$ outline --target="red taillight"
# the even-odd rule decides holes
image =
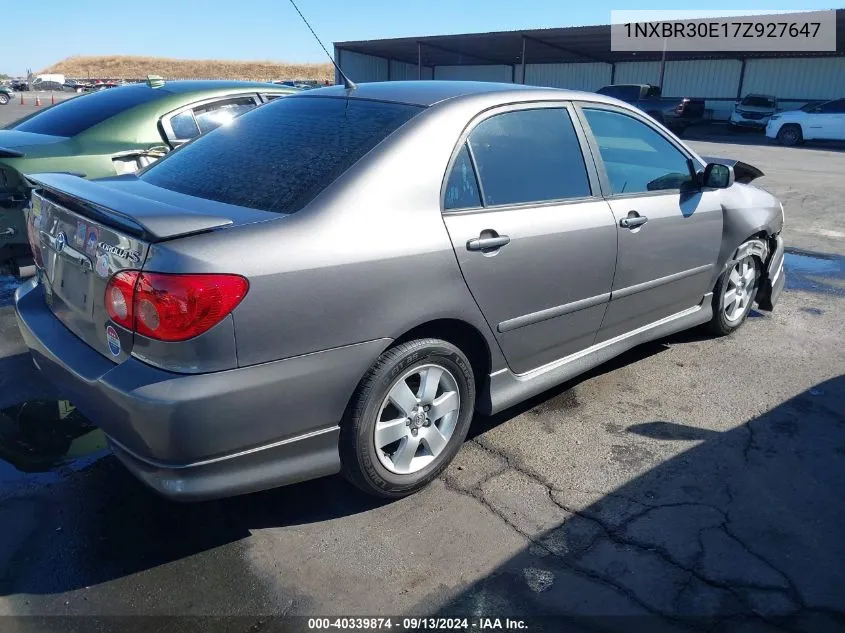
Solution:
[[[133,298],[135,286],[140,273],[136,271],[117,272],[110,280],[105,290],[105,302],[108,314],[114,322],[129,330],[134,330]]]
[[[113,275],[106,288],[105,301],[108,312],[113,321],[146,337],[164,341],[183,341],[197,336],[209,330],[231,312],[240,302],[250,288],[246,279],[236,275],[214,274],[172,274],[125,271]]]

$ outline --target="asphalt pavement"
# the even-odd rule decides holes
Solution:
[[[786,149],[763,144],[758,136],[712,136],[690,143],[701,154],[741,158],[767,172],[760,184],[782,197],[786,207],[787,289],[773,314],[755,312],[734,336],[715,339],[697,329],[642,346],[583,377],[492,418],[478,416],[458,458],[439,480],[414,497],[388,503],[371,500],[337,476],[229,500],[183,505],[161,499],[132,478],[104,448],[100,434],[72,416],[47,425],[35,404],[22,411],[20,402],[57,398],[36,374],[18,334],[10,307],[0,308],[0,450],[8,462],[0,462],[0,615],[136,615],[240,616],[232,630],[262,630],[271,615],[469,615],[497,617],[556,615],[567,620],[537,622],[534,630],[664,630],[813,631],[845,629],[845,321],[844,151],[830,144]],[[28,630],[58,630],[61,620],[30,620]],[[24,450],[38,440],[42,454]],[[209,619],[205,631],[227,622]]]

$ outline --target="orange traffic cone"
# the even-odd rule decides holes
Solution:
[[[40,95],[36,94],[36,97],[34,105],[35,107],[39,107],[42,105],[40,99]]]
[[[53,93],[51,90],[51,105],[55,105],[55,98]]]

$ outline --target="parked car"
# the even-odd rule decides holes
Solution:
[[[778,113],[771,117],[766,127],[766,137],[776,139],[781,145],[793,146],[808,140],[845,140],[845,98],[820,103],[815,101],[797,110]]]
[[[14,96],[14,92],[10,87],[6,86],[0,86],[0,105],[6,105],[12,100]]]
[[[66,80],[64,74],[52,73],[50,74],[41,74],[33,76],[29,81],[29,89],[36,91],[61,90]]]
[[[80,93],[84,92],[86,88],[86,85],[82,83],[75,80],[70,79],[66,80],[62,87],[63,90],[66,91]]]
[[[16,273],[23,274],[32,264],[21,210],[26,200],[26,183],[22,175],[34,172],[61,171],[80,173],[89,178],[100,178],[133,172],[155,160],[173,148],[277,96],[284,96],[298,91],[271,84],[230,81],[207,81],[151,82],[121,87],[103,92],[80,95],[34,113],[0,130],[0,263],[12,263]]]
[[[11,85],[12,90],[19,92],[23,92],[29,90],[28,84],[26,80],[19,79],[17,80],[12,80]]]
[[[777,100],[775,96],[758,94],[749,94],[742,99],[736,102],[734,111],[731,115],[729,122],[730,125],[736,127],[746,127],[760,129],[764,129],[772,115],[776,113],[777,109]]]
[[[311,90],[273,102],[185,146],[139,173],[93,182],[65,174],[33,174],[36,186],[26,218],[40,274],[17,289],[15,300],[20,331],[42,373],[109,437],[115,453],[136,476],[169,498],[189,500],[238,494],[342,471],[368,493],[391,498],[413,493],[436,477],[460,450],[475,410],[491,415],[575,376],[640,343],[704,323],[720,335],[740,328],[753,304],[772,310],[783,286],[783,209],[777,198],[748,182],[760,172],[742,162],[707,163],[673,135],[637,109],[596,94],[508,84],[408,81]]]
[[[705,104],[703,99],[661,97],[661,87],[647,84],[615,84],[600,88],[597,92],[603,95],[613,97],[630,104],[645,112],[657,121],[676,131],[682,131],[690,125],[701,122],[704,116]]]

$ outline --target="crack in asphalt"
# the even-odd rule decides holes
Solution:
[[[751,547],[731,529],[730,507],[737,497],[729,485],[724,488],[728,499],[724,509],[712,504],[696,502],[648,503],[619,493],[575,488],[558,488],[541,475],[522,466],[514,458],[479,438],[470,440],[484,451],[502,459],[505,465],[490,473],[470,488],[462,489],[450,482],[447,475],[441,478],[447,489],[475,499],[517,533],[533,545],[559,560],[573,573],[597,582],[614,590],[650,613],[684,625],[688,625],[677,611],[681,600],[695,579],[713,588],[728,592],[746,611],[745,617],[750,616],[787,631],[794,630],[784,621],[808,614],[822,614],[841,617],[843,613],[821,607],[812,607],[807,604],[797,586],[787,573]],[[509,470],[513,470],[545,488],[546,493],[552,503],[566,513],[597,525],[601,530],[575,555],[559,553],[535,536],[520,528],[503,512],[494,506],[484,497],[483,486]],[[648,553],[654,554],[686,575],[686,580],[679,588],[672,602],[675,611],[660,609],[638,597],[632,589],[612,578],[579,565],[578,561],[604,538],[617,545]],[[721,523],[700,528],[697,533],[698,547],[692,565],[685,565],[662,546],[625,536],[624,532],[634,522],[659,508],[704,507],[716,512],[724,518]],[[709,530],[720,530],[750,556],[775,573],[786,586],[752,582],[722,581],[711,577],[701,568],[706,550],[702,536]],[[605,497],[615,497],[644,507],[614,526],[601,519],[559,502],[552,493],[566,490]],[[786,596],[797,608],[785,614],[774,616],[763,613],[753,605],[744,590],[778,592]],[[748,425],[748,439],[742,451],[746,461],[751,448],[756,447],[753,429]],[[715,619],[720,622],[731,616]]]

